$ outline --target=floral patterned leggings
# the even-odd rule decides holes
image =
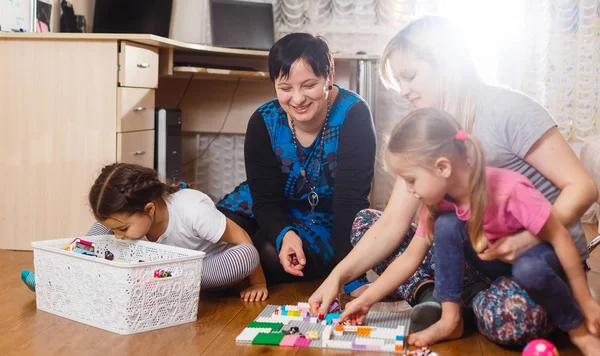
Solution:
[[[512,346],[523,345],[533,339],[546,336],[556,327],[548,318],[546,312],[529,297],[526,292],[510,279],[505,277],[492,281],[488,289],[481,292],[473,299],[472,304],[477,321],[477,325],[481,334],[497,344]],[[433,250],[435,246],[432,246],[415,274],[397,289],[388,299],[396,300],[403,299],[412,304],[416,288],[423,282],[434,279],[435,264]],[[357,214],[353,226],[351,236],[351,242],[354,247],[364,234],[381,216],[382,212],[370,209],[364,209]],[[416,230],[411,227],[402,243],[393,254],[373,268],[376,274],[381,275],[390,264],[405,251]],[[469,265],[465,263],[464,280],[464,286],[479,280],[485,280]]]

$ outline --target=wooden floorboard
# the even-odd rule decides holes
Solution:
[[[0,296],[0,353],[10,355],[171,355],[261,355],[265,354],[282,355],[374,355],[369,352],[353,352],[334,350],[236,345],[234,339],[248,323],[255,318],[267,304],[294,304],[300,301],[306,301],[319,282],[296,283],[271,286],[269,301],[243,304],[236,293],[202,293],[197,322],[128,336],[118,335],[50,314],[36,309],[35,294],[29,291],[20,280],[21,269],[33,269],[32,252],[0,251],[0,273],[4,276]],[[471,332],[461,339],[437,344],[430,348],[441,356],[473,355],[514,356],[520,355],[520,350],[503,348],[489,341],[477,332]],[[588,262],[592,269],[588,274],[590,287],[596,300],[600,300],[600,248],[592,253]],[[580,355],[576,348],[570,343],[566,334],[558,332],[552,335],[552,339],[559,348],[561,356]],[[373,310],[386,311],[402,311],[410,308],[403,302],[377,304]],[[589,241],[598,235],[596,226],[586,225],[585,230]]]

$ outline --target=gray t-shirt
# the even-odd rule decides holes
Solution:
[[[481,141],[487,164],[491,166],[509,169],[520,173],[527,177],[542,194],[553,204],[561,192],[552,182],[524,160],[525,155],[543,134],[557,125],[555,121],[547,111],[538,103],[526,95],[506,88],[496,87],[489,87],[479,93],[478,102],[475,113],[474,132],[477,138]],[[583,260],[588,258],[587,244],[583,228],[579,221],[568,229]]]

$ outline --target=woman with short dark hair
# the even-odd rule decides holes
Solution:
[[[261,256],[261,260],[268,282],[285,282],[301,277],[313,279],[324,277],[347,255],[351,248],[349,236],[354,218],[359,211],[369,206],[368,197],[374,170],[376,143],[374,128],[370,111],[364,100],[356,94],[334,84],[334,61],[325,39],[302,33],[293,33],[282,38],[272,48],[269,55],[269,71],[278,97],[258,108],[249,121],[245,140],[245,159],[247,180],[216,204],[219,210],[246,230],[251,237]],[[345,291],[349,293],[363,284],[366,280],[360,279],[346,285]]]

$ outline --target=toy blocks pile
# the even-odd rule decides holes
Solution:
[[[329,313],[320,319],[311,315],[308,303],[298,303],[298,305],[267,306],[257,319],[249,324],[236,338],[236,342],[264,345],[277,345],[281,347],[310,347],[387,352],[406,352],[405,345],[405,333],[408,321],[407,315],[396,313],[369,313],[366,318],[372,320],[378,325],[362,326],[356,326],[339,324],[340,313]]]

